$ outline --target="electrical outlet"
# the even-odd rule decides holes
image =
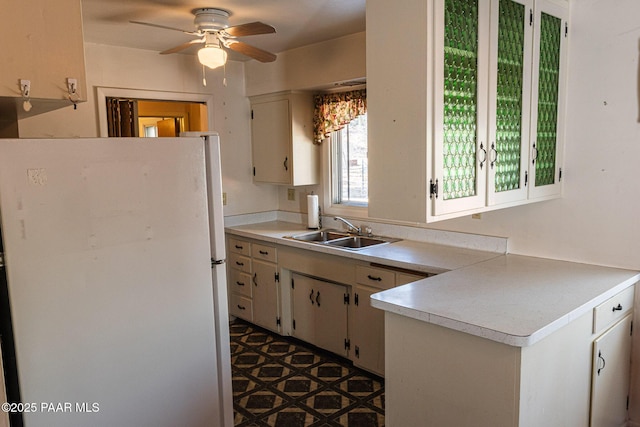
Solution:
[[[222,194],[222,201],[223,205],[227,205],[227,194],[228,193],[224,192]]]
[[[295,201],[295,189],[293,188],[289,188],[288,190],[287,197],[289,201]]]

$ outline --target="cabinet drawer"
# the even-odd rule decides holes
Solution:
[[[275,247],[264,245],[253,243],[251,249],[252,257],[256,259],[261,259],[270,262],[277,263],[277,251]]]
[[[251,243],[246,241],[233,238],[228,238],[229,246],[229,251],[232,253],[236,253],[242,255],[249,256],[251,253]]]
[[[598,306],[594,310],[594,315],[593,332],[597,333],[622,318],[633,309],[634,299],[634,292],[635,286],[632,286],[619,293]]]
[[[395,272],[393,271],[379,268],[363,266],[356,266],[356,279],[357,283],[364,285],[376,287],[382,289],[388,289],[395,286]]]
[[[229,264],[231,268],[239,270],[246,273],[251,273],[251,260],[249,257],[241,255],[234,253],[229,253]]]
[[[415,273],[417,274],[401,272],[396,272],[396,286],[398,286],[409,283],[413,282],[429,277],[428,273],[421,274]]]
[[[231,294],[229,298],[229,311],[231,315],[241,318],[246,320],[253,321],[253,308],[251,299],[237,294]]]
[[[228,284],[229,284],[228,288],[230,292],[236,293],[252,298],[252,276],[248,274],[235,269],[230,269],[229,274]]]

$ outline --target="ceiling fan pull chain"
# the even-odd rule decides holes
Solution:
[[[205,87],[207,86],[206,75],[205,65],[202,65],[202,71],[203,79],[202,77],[203,84]]]
[[[226,87],[227,87],[226,74],[226,61],[225,64],[223,66],[223,86]]]

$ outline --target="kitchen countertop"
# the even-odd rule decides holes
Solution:
[[[430,273],[444,273],[371,295],[372,306],[383,310],[518,347],[530,346],[589,311],[601,303],[640,280],[640,273],[628,270],[524,256],[482,251],[406,240],[353,251],[293,240],[284,237],[311,231],[298,224],[280,221],[229,227],[225,228],[228,234],[365,261]]]
[[[284,236],[313,232],[302,225],[283,221],[272,221],[261,223],[244,225],[224,228],[227,233],[237,236],[258,239],[265,241],[302,249],[339,256],[352,259],[378,263],[390,266],[428,273],[438,274],[481,262],[502,255],[500,253],[406,240],[355,250],[342,249],[329,246],[288,239]]]
[[[532,345],[591,310],[598,305],[640,280],[640,274],[635,271],[509,254],[480,263],[372,295],[372,306],[391,312],[514,346],[523,347]]]

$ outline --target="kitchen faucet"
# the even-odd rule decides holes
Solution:
[[[355,227],[352,223],[341,217],[337,216],[333,218],[335,219],[333,220],[338,220],[342,222],[347,225],[349,233],[350,232],[354,232],[358,235],[361,235],[362,232],[360,227]]]

